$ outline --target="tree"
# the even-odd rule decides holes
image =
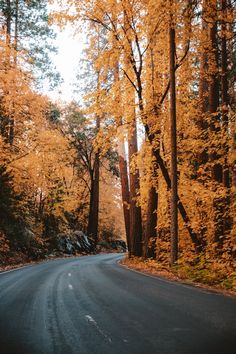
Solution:
[[[46,82],[52,86],[58,84],[60,80],[60,76],[53,66],[51,58],[51,53],[56,52],[56,48],[53,45],[53,40],[56,36],[49,23],[49,18],[47,5],[48,1],[46,0],[41,1],[37,0],[32,1],[18,0],[1,0],[0,3],[1,14],[0,21],[5,28],[6,25],[7,41],[7,45],[12,50],[15,66],[18,60],[19,65],[23,65],[33,70],[34,76],[37,77],[37,84],[40,85],[40,80]],[[22,57],[17,59],[19,53],[25,53],[24,63],[22,63]]]
[[[230,67],[234,61],[229,49],[232,44],[232,7],[230,2],[212,0],[171,2],[153,1],[113,1],[81,1],[70,19],[74,21],[82,19],[104,32],[105,44],[94,61],[101,75],[99,88],[94,85],[89,89],[93,98],[99,95],[100,109],[103,113],[102,124],[108,119],[111,123],[107,130],[107,138],[110,142],[110,136],[116,134],[115,142],[119,141],[120,151],[120,169],[122,178],[124,214],[127,226],[129,222],[126,204],[130,206],[129,213],[131,228],[130,241],[135,240],[136,250],[131,248],[131,252],[140,255],[140,244],[143,243],[142,256],[153,255],[159,259],[165,256],[160,255],[163,246],[168,254],[170,250],[170,216],[175,214],[175,232],[171,233],[177,237],[177,220],[181,238],[174,237],[172,253],[172,265],[177,259],[177,247],[181,258],[195,257],[196,262],[203,256],[216,257],[211,254],[213,248],[218,248],[218,257],[225,252],[226,246],[231,249],[232,245],[232,233],[230,223],[232,190],[229,182],[233,174],[232,167],[232,114],[230,110],[232,83],[232,71]],[[137,142],[136,128],[143,130],[138,135],[141,147],[130,151],[128,164],[129,170],[129,179],[126,173],[125,160],[127,153],[124,148],[124,141],[128,136],[128,143],[132,148]],[[145,229],[142,238],[133,231],[132,226],[134,219],[139,225],[138,230]],[[173,143],[171,148],[171,135],[170,112],[175,120],[178,111],[178,119],[172,131]],[[174,213],[169,214],[170,194],[174,191]],[[132,188],[132,177],[136,173],[136,188]],[[143,221],[133,212],[139,207]],[[174,26],[169,26],[171,12]],[[178,175],[176,150],[178,144]],[[166,46],[167,39],[171,39],[170,47]],[[96,44],[96,37],[93,38],[93,48]],[[87,33],[92,33],[89,24]],[[150,240],[154,241],[149,250]],[[134,200],[135,208],[131,207]],[[178,211],[181,217],[178,221]],[[170,2],[173,6],[170,10]],[[67,5],[72,3],[68,0]]]
[[[176,121],[176,95],[175,72],[175,65],[176,67],[175,58],[176,52],[175,45],[175,26],[173,18],[172,6],[174,5],[172,1],[170,3],[170,17],[169,30],[170,64],[170,103],[171,135],[171,265],[173,265],[177,262],[178,256],[178,200],[177,183],[178,185],[177,176],[177,154]]]

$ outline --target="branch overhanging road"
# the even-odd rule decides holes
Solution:
[[[109,254],[56,260],[0,274],[0,354],[7,354],[75,354],[199,354],[235,354],[236,342],[236,299],[181,284],[145,276],[118,266],[117,262],[122,256],[118,254]]]

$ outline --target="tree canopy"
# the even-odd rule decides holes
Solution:
[[[108,0],[54,1],[55,8],[48,18],[47,1],[0,1],[2,30],[1,35],[1,89],[0,112],[1,143],[0,180],[4,188],[0,213],[6,207],[11,216],[36,235],[34,246],[45,250],[59,233],[69,234],[78,229],[86,233],[96,244],[112,239],[126,239],[130,257],[141,257],[184,272],[206,269],[205,276],[216,282],[226,283],[233,288],[233,270],[235,227],[235,195],[236,181],[235,156],[235,2],[228,0],[167,0]],[[78,85],[76,89],[83,98],[82,106],[76,102],[54,104],[34,89],[37,80],[46,76],[50,79],[54,75],[50,65],[50,52],[54,50],[52,24],[64,27],[72,23],[76,33],[83,31],[87,39],[83,61],[78,62]],[[3,221],[0,232],[8,244],[4,252],[15,246],[11,234]],[[16,242],[23,244],[23,237]]]

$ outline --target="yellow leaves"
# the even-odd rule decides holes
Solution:
[[[112,231],[115,236],[119,239],[124,239],[125,235],[122,204],[120,194],[120,183],[118,178],[109,173],[105,167],[101,169],[100,189],[101,193],[100,194],[100,209],[99,216],[100,224],[99,228],[101,233],[103,229],[104,230],[108,230]]]
[[[50,0],[49,3],[49,24],[55,24],[62,28],[69,22],[75,22],[78,18],[79,9],[81,5],[81,2],[76,1],[72,0]]]

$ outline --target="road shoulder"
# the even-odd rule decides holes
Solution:
[[[156,278],[167,281],[168,282],[174,282],[200,289],[213,293],[221,295],[228,296],[234,298],[236,298],[236,292],[233,290],[229,290],[223,289],[217,286],[212,286],[187,279],[183,279],[170,272],[168,269],[158,270],[157,270],[152,267],[145,266],[144,268],[141,264],[138,264],[133,262],[127,261],[127,257],[123,259],[118,261],[117,264],[122,267],[126,269],[152,278]]]

